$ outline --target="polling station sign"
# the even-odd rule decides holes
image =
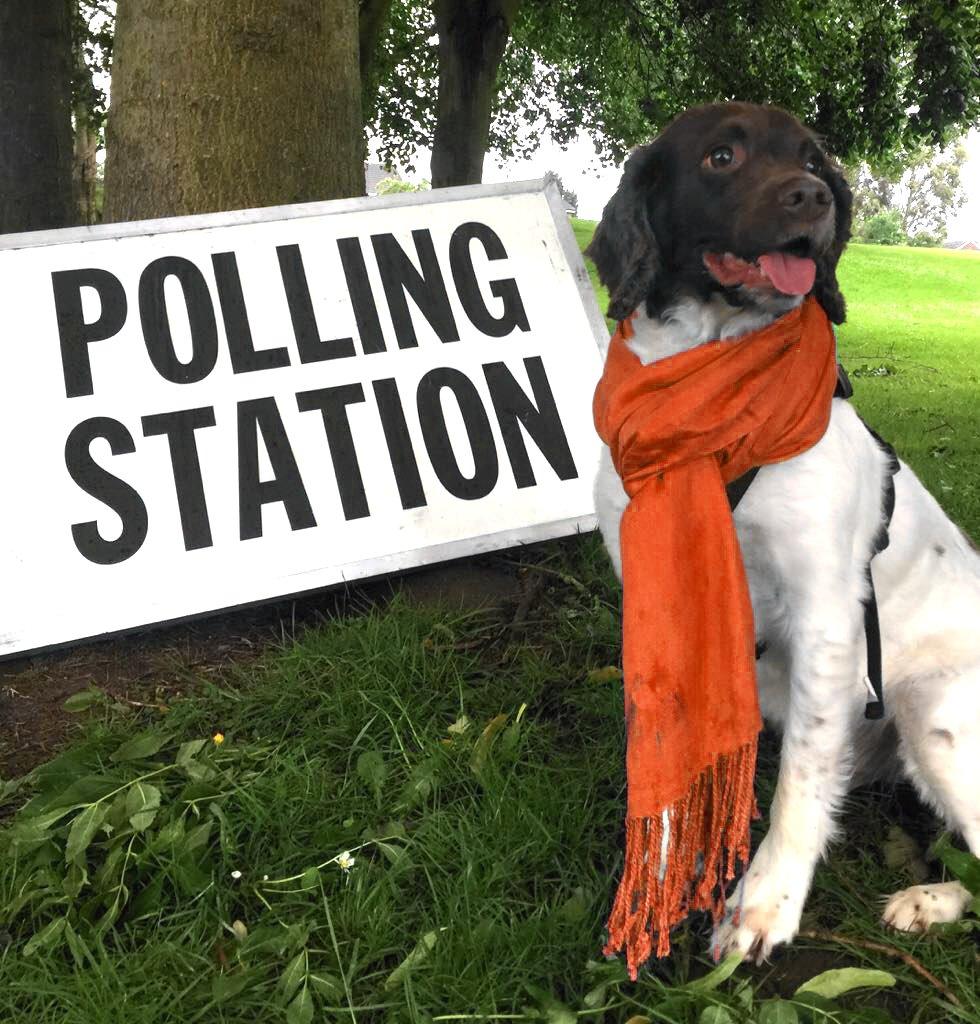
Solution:
[[[592,480],[599,450],[589,413],[606,333],[556,189],[532,182],[1,237],[0,242],[0,461],[5,489],[0,506],[0,657],[247,604],[456,557],[567,534],[593,526]]]

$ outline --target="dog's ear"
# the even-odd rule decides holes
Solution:
[[[609,290],[610,299],[607,315],[617,321],[627,318],[645,299],[661,266],[660,250],[649,219],[648,208],[648,193],[660,172],[661,158],[654,142],[636,149],[626,163],[619,187],[604,208],[602,218],[585,253],[595,263],[600,281]]]
[[[851,235],[852,205],[852,192],[838,165],[829,159],[825,166],[823,178],[833,194],[835,205],[835,230],[833,243],[826,253],[817,261],[817,274],[814,293],[830,320],[837,324],[843,323],[845,318],[845,301],[839,287],[836,275],[837,264]]]

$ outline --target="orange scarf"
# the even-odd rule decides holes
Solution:
[[[748,586],[724,486],[752,467],[790,459],[816,444],[827,428],[836,378],[835,338],[825,313],[813,297],[771,325],[736,340],[713,341],[644,367],[627,346],[633,326],[624,320],[614,335],[594,401],[594,419],[631,500],[621,520],[628,801],[624,871],[608,924],[607,956],[625,948],[630,976],[654,951],[659,958],[670,952],[669,929],[693,910],[711,909],[717,922],[724,909],[724,885],[748,859],[750,819],[756,815],[753,784],[760,717],[755,679],[754,628]]]

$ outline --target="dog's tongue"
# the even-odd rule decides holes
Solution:
[[[758,260],[758,264],[777,290],[785,294],[802,295],[809,293],[814,283],[817,267],[812,259],[799,257],[783,252],[772,252],[761,255]]]

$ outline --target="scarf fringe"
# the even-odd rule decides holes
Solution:
[[[638,967],[654,953],[658,958],[670,954],[670,929],[693,910],[710,910],[716,923],[725,912],[725,884],[735,877],[736,862],[748,863],[750,821],[758,815],[753,791],[757,744],[755,739],[735,750],[721,755],[698,775],[688,793],[655,817],[628,817],[626,824],[626,849],[623,873],[607,926],[609,938],[603,953],[609,957],[625,949],[630,978],[636,981]]]

